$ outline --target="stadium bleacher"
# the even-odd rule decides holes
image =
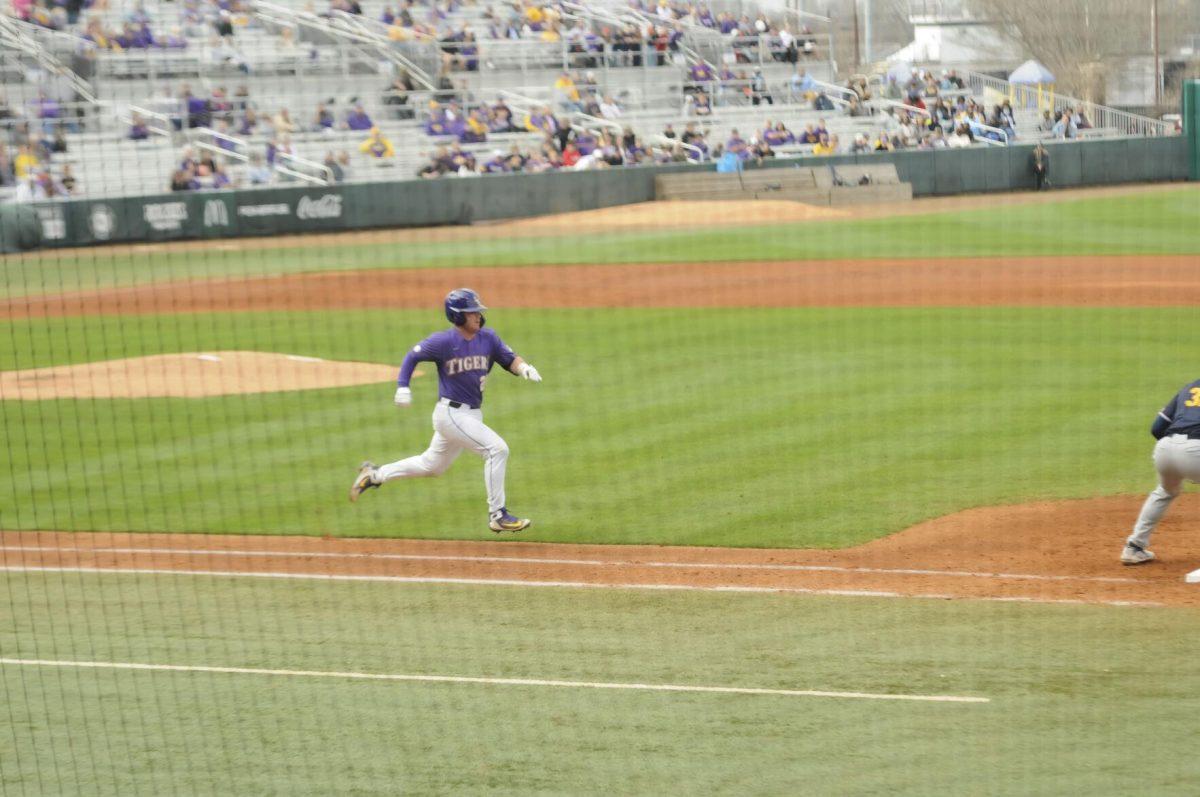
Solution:
[[[884,81],[862,82],[856,91],[839,84],[827,19],[789,12],[741,14],[741,3],[632,4],[622,0],[582,3],[525,0],[496,10],[474,2],[393,4],[377,0],[334,0],[316,14],[297,3],[109,0],[103,10],[85,9],[72,21],[62,6],[34,5],[27,21],[4,17],[0,36],[22,46],[4,48],[0,63],[8,152],[0,164],[11,163],[23,139],[32,139],[45,177],[30,189],[53,197],[66,166],[74,177],[75,193],[91,197],[155,194],[176,188],[247,187],[293,181],[366,181],[477,173],[504,154],[505,169],[581,168],[717,158],[730,140],[760,147],[768,121],[799,137],[809,125],[828,131],[824,151],[920,145],[904,124],[929,113],[908,107]],[[970,119],[970,146],[992,146],[1049,136],[1038,109],[1017,105],[1006,133]],[[960,86],[943,82],[943,95],[991,109],[1005,99],[1004,86],[973,79]],[[771,148],[773,156],[810,154],[815,144],[781,135]],[[704,136],[700,146],[677,147],[666,128],[681,136],[690,123]],[[581,150],[579,162],[563,165],[562,149],[577,137]],[[1128,130],[1092,124],[1077,135],[1123,135]],[[494,110],[502,100],[519,129],[496,123]],[[359,105],[372,124],[347,125],[348,115]],[[474,114],[484,133],[472,135],[464,124]],[[46,146],[61,129],[65,153]],[[320,106],[331,116],[324,124],[315,117]],[[138,141],[130,138],[134,120],[140,122]],[[373,125],[382,144],[368,143]],[[274,123],[285,108],[291,122]],[[246,125],[248,108],[259,123]],[[949,135],[961,119],[943,125]],[[459,145],[450,156],[438,149]],[[610,119],[597,110],[603,100]]]

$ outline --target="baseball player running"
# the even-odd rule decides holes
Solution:
[[[409,385],[416,363],[424,361],[436,363],[439,377],[439,399],[432,416],[434,432],[429,448],[422,454],[378,467],[369,462],[364,463],[350,490],[350,499],[353,503],[365,491],[396,479],[439,476],[446,471],[464,449],[473,451],[484,459],[484,479],[487,493],[490,529],[496,532],[518,532],[528,527],[532,521],[511,515],[506,508],[505,475],[509,449],[504,440],[483,422],[481,407],[487,375],[495,362],[514,374],[534,382],[542,381],[537,369],[515,354],[492,329],[485,329],[484,305],[475,291],[464,288],[451,291],[444,301],[445,313],[453,328],[434,333],[416,345],[406,354],[400,370],[394,404],[406,408],[413,402]]]
[[[1158,440],[1152,456],[1160,483],[1148,496],[1120,557],[1121,562],[1127,565],[1135,565],[1153,561],[1156,555],[1147,548],[1152,533],[1170,505],[1180,492],[1185,479],[1200,483],[1200,379],[1183,387],[1156,416],[1151,429],[1152,435]]]

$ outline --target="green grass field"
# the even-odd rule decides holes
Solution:
[[[958,509],[1036,499],[1142,492],[1149,481],[1147,428],[1154,411],[1192,374],[1186,361],[1164,362],[1148,354],[1177,346],[1178,330],[1195,321],[1194,310],[972,309],[498,311],[492,316],[511,344],[538,365],[547,381],[536,386],[497,372],[489,382],[487,419],[511,445],[509,492],[514,508],[537,518],[529,540],[796,547],[854,545]],[[0,485],[0,527],[78,530],[173,530],[460,538],[476,538],[486,517],[480,461],[467,454],[441,479],[391,484],[352,506],[343,498],[360,460],[386,461],[422,451],[428,441],[435,384],[416,381],[417,404],[406,412],[391,406],[391,385],[204,399],[9,401],[0,406],[6,438],[0,469],[13,475]],[[434,313],[373,311],[63,319],[7,323],[5,369],[180,351],[235,349],[271,350],[339,359],[392,362],[435,321]]]
[[[770,594],[22,571],[0,550],[0,794],[895,794],[899,795],[1194,794],[1200,773],[1200,623],[1194,610]],[[1186,306],[1157,309],[1040,308],[492,310],[488,320],[544,374],[539,386],[496,373],[488,382],[487,420],[510,442],[509,504],[537,522],[521,539],[532,541],[837,548],[859,544],[968,507],[1142,492],[1152,484],[1148,427],[1156,409],[1196,372],[1187,345],[1200,313]],[[417,403],[406,412],[391,406],[392,385],[198,399],[0,401],[0,530],[182,531],[467,539],[487,538],[480,462],[467,454],[441,479],[387,485],[351,506],[345,494],[359,461],[417,454],[428,442],[435,387],[429,375],[413,383]],[[0,289],[9,297],[174,279],[403,267],[598,262],[1126,253],[1199,254],[1200,190],[1186,190],[932,216],[712,231],[456,243],[116,255],[102,248],[62,257],[0,259]],[[388,363],[442,322],[439,309],[81,317],[0,322],[0,371],[185,351],[244,349]],[[824,697],[48,666],[33,660],[394,675],[981,697],[988,703],[943,703]]]
[[[1193,794],[1200,767],[1194,754],[1200,736],[1195,614],[1178,610],[1027,607],[995,604],[513,588],[271,582],[253,579],[27,574],[0,576],[14,622],[0,627],[0,649],[7,658],[624,683],[755,687],[985,697],[989,704],[951,704],[758,695],[666,693],[478,684],[371,682],[286,676],[64,669],[0,664],[0,694],[6,699],[11,733],[0,733],[0,789],[8,793],[115,793],[698,794]]]
[[[472,266],[477,267],[583,263],[695,262],[731,260],[784,260],[836,258],[1017,256],[1114,254],[1200,254],[1200,244],[1193,232],[1200,212],[1200,188],[1176,189],[1119,197],[1072,199],[1051,204],[1015,205],[917,216],[731,228],[504,238],[465,241],[307,246],[302,241],[285,246],[241,251],[217,242],[206,252],[165,252],[113,255],[100,248],[57,258],[15,259],[4,264],[0,290],[13,297],[189,278],[241,277],[342,270]]]

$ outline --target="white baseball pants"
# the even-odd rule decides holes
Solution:
[[[1153,459],[1159,478],[1159,486],[1151,492],[1144,503],[1128,542],[1146,548],[1152,533],[1172,502],[1181,491],[1184,479],[1200,483],[1200,440],[1189,439],[1184,435],[1169,435],[1160,439],[1154,448]]]
[[[484,459],[484,478],[490,514],[506,506],[505,477],[509,448],[503,439],[483,422],[481,409],[471,409],[465,406],[457,408],[451,407],[447,399],[441,399],[435,407],[432,417],[433,437],[427,450],[419,455],[384,465],[376,469],[376,479],[381,483],[397,479],[439,476],[447,470],[463,450],[470,450]]]

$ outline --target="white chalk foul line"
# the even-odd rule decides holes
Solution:
[[[1053,604],[1127,606],[1163,606],[1155,602],[1112,600],[1093,601],[1078,599],[1055,599],[1020,596],[1016,597],[960,596],[937,593],[911,594],[892,591],[727,585],[711,586],[680,584],[608,583],[504,579],[303,573],[266,571],[225,571],[158,568],[113,568],[46,566],[0,565],[0,572],[29,573],[62,573],[199,576],[238,578],[253,578],[355,582],[505,586],[540,588],[571,588],[755,593],[799,594],[821,596],[928,599],[949,600],[959,597],[978,601]]]
[[[192,665],[175,665],[117,662],[98,662],[0,658],[0,665],[150,671],[185,672],[386,681],[593,689],[799,697],[805,697],[955,703],[989,703],[990,698],[967,696],[898,694],[718,686],[571,681],[539,679],[478,677],[441,675],[372,673],[248,668]]]
[[[0,550],[72,553],[90,553],[288,558],[313,558],[527,564],[605,567],[637,567],[671,569],[757,570],[778,571],[852,573],[888,575],[916,575],[1058,582],[1139,583],[1138,579],[1122,577],[1101,577],[926,569],[906,569],[794,564],[682,562],[577,559],[471,555],[442,555],[335,552],[326,552],[118,547],[0,546]]]

